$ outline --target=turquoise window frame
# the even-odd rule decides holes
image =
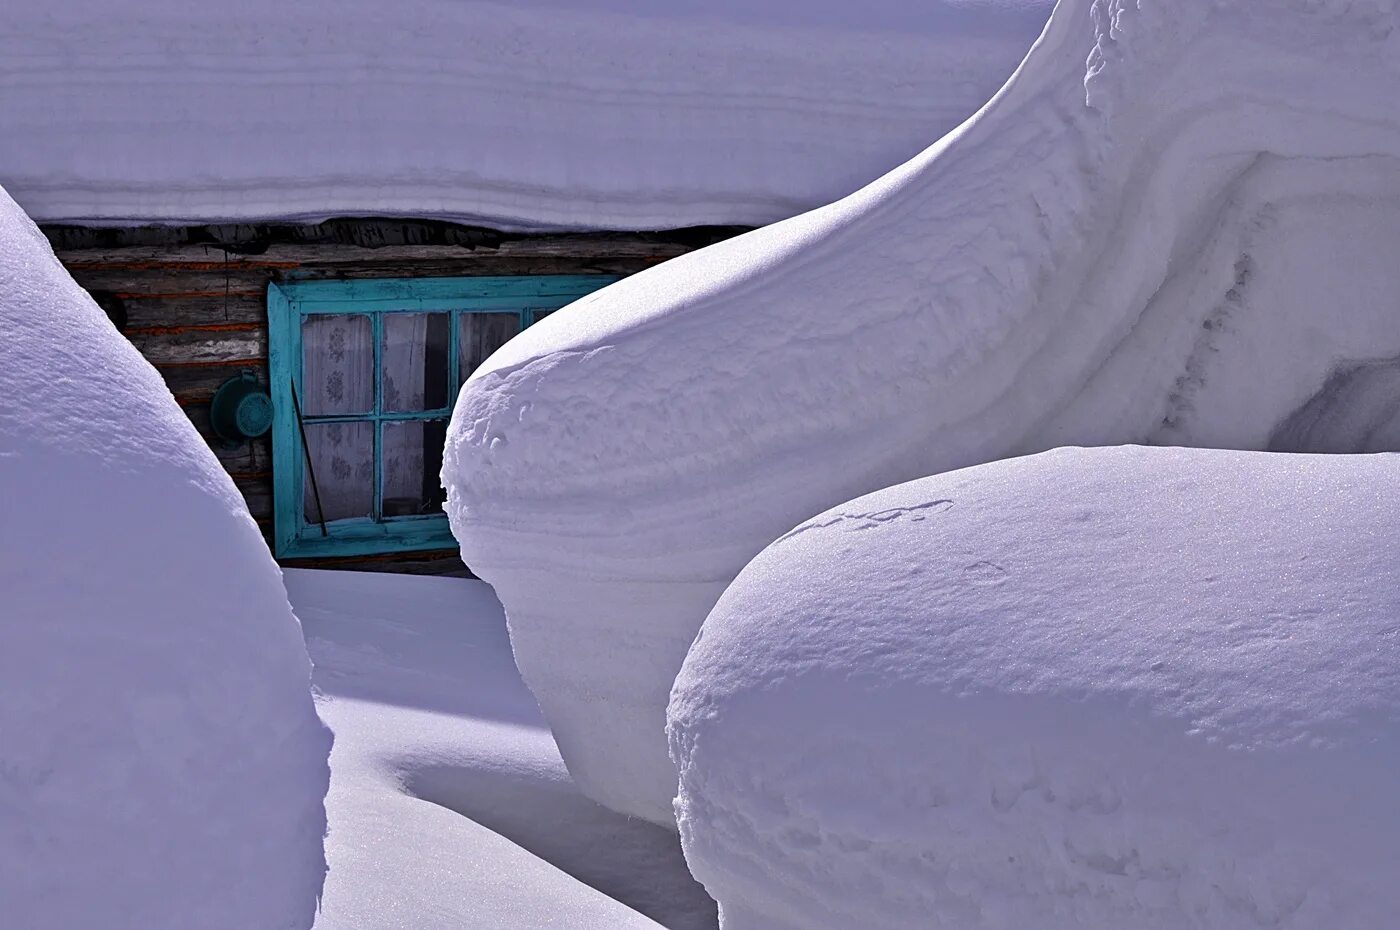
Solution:
[[[556,310],[619,279],[613,275],[534,275],[482,277],[292,281],[268,285],[270,391],[273,402],[274,551],[278,558],[360,556],[456,548],[445,514],[384,517],[378,516],[383,469],[381,435],[384,422],[449,419],[459,391],[460,313],[518,311],[521,332],[542,314]],[[302,322],[306,316],[326,314],[369,315],[374,331],[375,403],[369,415],[305,416],[304,423],[374,422],[374,516],[326,522],[306,522],[303,505],[305,453],[292,393],[293,382],[302,398]],[[407,413],[382,412],[379,346],[385,313],[450,312],[448,403],[443,409]]]

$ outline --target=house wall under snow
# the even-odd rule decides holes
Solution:
[[[580,294],[732,234],[733,228],[703,228],[656,233],[512,234],[436,221],[341,219],[303,226],[248,225],[106,228],[53,225],[43,227],[61,261],[165,380],[174,397],[228,470],[279,560],[293,564],[434,572],[462,570],[441,515],[437,471],[446,419],[412,410],[449,405],[461,380],[495,348],[520,329]],[[273,427],[256,439],[222,439],[211,420],[211,403],[220,387],[243,375],[254,381],[272,400]],[[269,327],[269,306],[283,293],[327,295],[297,319],[306,337],[295,353]],[[384,525],[410,534],[384,539],[371,535]],[[333,433],[344,441],[333,450],[318,437]],[[287,382],[292,371],[300,389],[294,402]],[[336,530],[359,525],[359,535],[339,536]],[[404,400],[394,382],[413,381]],[[270,364],[281,348],[283,365]]]

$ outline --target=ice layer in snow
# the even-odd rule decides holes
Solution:
[[[720,903],[723,930],[816,930],[846,928],[982,930],[1230,930],[1388,927],[1400,910],[1400,796],[1394,789],[1400,758],[1400,572],[1392,555],[1400,534],[1400,455],[1331,456],[1125,447],[1061,450],[914,481],[843,504],[801,525],[762,552],[719,599],[677,678],[669,714],[671,745],[681,775],[677,816],[690,868]]]
[[[798,522],[839,502],[916,477],[1066,444],[1155,444],[1336,451],[1384,449],[1394,421],[1400,338],[1393,307],[1400,284],[1400,43],[1400,16],[1393,1],[1063,0],[1010,82],[966,124],[879,181],[832,205],[664,264],[598,292],[522,334],[477,371],[460,397],[445,463],[455,530],[467,562],[502,595],[521,668],[555,729],[571,771],[594,798],[655,820],[668,819],[675,785],[662,734],[663,708],[675,673],[707,610],[748,559]]]
[[[0,36],[0,179],[36,220],[97,223],[241,221],[374,214],[447,218],[505,228],[659,229],[704,224],[761,224],[825,203],[893,167],[974,111],[1003,83],[1043,25],[1052,0],[873,0],[855,5],[831,0],[645,2],[641,0],[340,0],[251,0],[212,8],[177,0],[67,0],[10,4]]]
[[[154,930],[164,928],[303,930],[311,926],[326,869],[322,846],[330,737],[312,706],[309,660],[277,568],[233,483],[152,369],[67,274],[36,227],[0,189],[0,537],[0,925],[28,930]]]

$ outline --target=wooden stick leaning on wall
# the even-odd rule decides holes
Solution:
[[[297,387],[293,379],[290,384],[294,409],[315,503],[322,536],[327,537],[328,533],[318,485],[310,452]]]

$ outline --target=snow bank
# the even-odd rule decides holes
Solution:
[[[1116,448],[1060,451],[963,470],[877,492],[814,517],[759,554],[719,599],[678,676],[670,708],[671,745],[680,771],[679,824],[690,868],[720,903],[724,930],[945,927],[960,930],[1159,930],[1391,926],[1400,910],[1400,799],[1394,788],[1400,757],[1400,573],[1392,556],[1400,536],[1400,512],[1376,502],[1400,498],[1400,457],[1284,455],[1174,449]]]
[[[211,222],[380,214],[447,218],[505,228],[657,229],[702,224],[762,224],[832,200],[900,163],[983,104],[1012,71],[1045,21],[1052,0],[872,0],[868,2],[572,0],[245,1],[212,9],[177,0],[66,0],[62,4],[15,3],[0,30],[0,176],[31,216],[49,222]]]
[[[1358,410],[1347,428],[1281,432],[1280,448],[1369,450],[1396,398],[1376,376],[1347,391],[1327,387],[1333,373],[1400,356],[1392,299],[1400,288],[1394,245],[1400,238],[1400,31],[1393,2],[1064,0],[1010,83],[972,120],[896,171],[842,201],[628,278],[522,334],[475,374],[460,398],[444,471],[463,556],[502,595],[521,667],[556,730],[572,773],[600,801],[664,821],[675,785],[662,740],[662,711],[673,676],[703,618],[728,581],[766,544],[813,513],[881,487],[963,466],[1068,444],[1151,443],[1264,449],[1282,424],[1321,395]]]
[[[306,652],[276,567],[233,484],[152,370],[62,269],[38,230],[0,189],[0,465],[0,593],[0,838],[0,924],[35,929],[309,928],[326,871],[322,843],[330,737],[312,707]]]

